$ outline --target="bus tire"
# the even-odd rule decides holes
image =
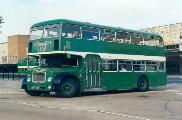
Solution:
[[[137,90],[140,92],[144,92],[149,90],[149,86],[147,77],[143,76],[141,77],[140,77],[137,83]]]
[[[65,98],[69,98],[77,96],[79,93],[79,83],[75,80],[72,78],[65,78],[60,84],[59,88],[56,92],[56,94],[60,97]]]
[[[33,91],[25,90],[26,93],[31,96],[40,96],[42,93],[39,91]]]

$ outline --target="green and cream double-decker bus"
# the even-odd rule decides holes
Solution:
[[[28,49],[28,56],[38,59],[38,66],[28,70],[27,78],[22,82],[22,88],[25,89],[26,93],[33,96],[37,96],[45,93],[54,92],[61,97],[72,97],[77,95],[81,92],[90,91],[104,91],[111,90],[132,89],[136,88],[140,91],[147,91],[150,87],[154,87],[166,85],[166,72],[165,63],[166,59],[164,53],[163,40],[160,35],[133,30],[126,29],[118,27],[112,27],[88,23],[62,19],[53,20],[37,23],[30,27],[30,37]]]

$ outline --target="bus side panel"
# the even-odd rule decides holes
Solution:
[[[140,72],[136,73],[138,72],[134,73],[136,72],[103,72],[101,78],[102,78],[102,82],[101,82],[103,87],[108,90],[112,90],[125,89],[130,89],[135,88],[137,87],[137,83],[138,79],[142,73]]]
[[[103,87],[107,90],[111,90],[124,89],[128,89],[137,88],[137,83],[140,77],[140,76],[145,75],[147,78],[149,83],[149,87],[154,87],[161,86],[166,84],[166,78],[165,73],[161,74],[163,73],[149,72],[143,72],[145,73],[141,72],[103,72],[101,76],[102,81],[101,84],[102,82],[102,87]]]
[[[165,72],[147,72],[146,74],[148,78],[149,82],[149,87],[154,87],[166,85],[166,79],[167,81]]]
[[[131,74],[126,77],[131,78],[132,78],[130,81],[130,86],[134,87],[132,88],[137,88],[138,86],[137,87],[138,81],[140,78],[140,77],[145,76],[147,77],[149,85],[149,87],[152,87],[153,85],[153,87],[157,85],[157,73],[155,72],[132,72]]]
[[[64,51],[66,46],[66,50],[69,51],[86,52],[102,53],[106,53],[123,54],[138,55],[142,55],[159,56],[163,56],[164,54],[164,49],[159,47],[149,46],[145,46],[143,45],[141,46],[130,44],[119,43],[111,42],[102,41],[79,39],[76,40],[72,38],[61,38],[61,50]],[[78,44],[79,42],[79,46]],[[157,51],[159,52],[156,52]]]
[[[159,86],[163,86],[167,84],[167,79],[166,72],[158,72],[157,75],[158,73],[157,78],[157,85]]]
[[[157,85],[157,72],[146,72],[146,76],[148,80],[149,87],[156,87]]]

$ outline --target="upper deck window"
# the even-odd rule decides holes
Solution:
[[[42,36],[47,38],[48,37],[59,37],[60,35],[60,25],[48,25],[47,27],[46,25],[44,32],[44,36]]]
[[[115,32],[111,30],[101,30],[101,40],[106,41],[111,41],[109,42],[115,41]]]
[[[81,39],[81,33],[80,26],[76,25],[74,25],[64,24],[62,30],[62,37],[67,38],[72,38]]]
[[[132,33],[126,32],[125,33],[125,43],[130,44],[131,42],[132,37]]]
[[[99,40],[99,29],[95,28],[87,27],[82,27],[82,29],[83,39],[92,40]]]
[[[144,43],[143,36],[140,34],[134,33],[131,40],[132,44],[143,45]]]
[[[116,41],[120,43],[124,43],[125,39],[126,36],[124,32],[117,32],[116,35]]]
[[[158,37],[155,37],[156,45],[162,47],[164,46],[163,40],[160,36],[156,36]]]
[[[150,46],[156,46],[156,42],[155,41],[154,36],[149,35],[145,35],[144,37],[145,41],[144,39],[144,44]]]
[[[43,31],[44,27],[35,27],[31,28],[30,36],[30,40],[41,39],[43,34]]]

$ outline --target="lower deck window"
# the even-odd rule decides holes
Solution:
[[[161,71],[165,71],[165,62],[159,62],[158,65],[158,70]]]
[[[133,70],[136,71],[145,71],[145,61],[133,61]]]
[[[115,60],[107,60],[109,61],[105,60],[103,61],[104,71],[117,71],[117,61]]]
[[[120,60],[118,62],[118,71],[123,72],[128,71],[132,71],[132,61],[128,61]]]
[[[132,71],[137,72],[151,72],[156,71],[154,72],[159,71],[165,71],[165,62],[148,61],[139,60],[139,61],[122,60],[103,60],[102,65],[103,63],[103,71],[111,71],[126,72]]]
[[[155,62],[147,61],[146,64],[146,71],[157,71],[157,62]]]

